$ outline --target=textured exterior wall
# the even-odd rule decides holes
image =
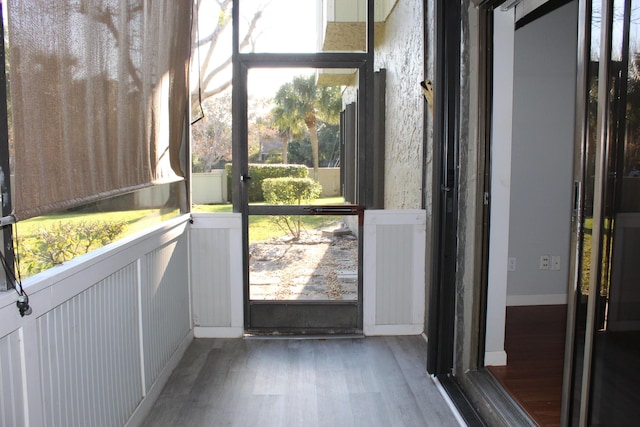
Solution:
[[[425,104],[419,84],[424,78],[423,2],[418,0],[399,0],[387,20],[380,40],[376,39],[375,60],[375,69],[385,68],[387,72],[386,100],[385,167],[385,209],[413,209],[422,208],[423,135],[423,117],[425,110]]]

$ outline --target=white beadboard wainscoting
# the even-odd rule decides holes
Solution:
[[[364,287],[363,292],[364,335],[406,335],[421,334],[424,329],[425,299],[425,240],[426,215],[424,210],[370,210],[365,212],[362,245],[364,245],[363,274]],[[240,337],[243,333],[243,291],[242,276],[241,219],[240,214],[193,214],[190,236],[191,246],[191,274],[194,326],[194,336],[199,337]]]
[[[366,210],[363,231],[363,285],[364,335],[409,335],[420,334],[424,331],[425,297],[426,212],[422,210]]]
[[[194,335],[199,338],[240,337],[244,334],[243,294],[241,213],[216,213],[212,214],[194,213],[190,233],[191,255],[191,275]]]
[[[0,365],[1,386],[0,426],[119,426],[140,424],[173,368],[192,339],[189,286],[188,216],[182,216],[159,225],[152,229],[117,242],[24,281],[33,311],[31,315],[21,318],[15,304],[16,292],[7,292],[0,296]]]

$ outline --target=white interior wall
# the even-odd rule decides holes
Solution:
[[[574,122],[577,54],[577,2],[573,1],[515,31],[514,49],[513,132],[511,152],[511,185],[509,227],[509,257],[515,258],[515,269],[508,272],[507,305],[566,304],[570,235],[574,140]],[[560,258],[559,267],[554,268],[553,261],[548,269],[540,269],[542,255]]]
[[[494,77],[493,100],[491,214],[488,280],[487,324],[485,342],[485,365],[504,365],[508,359],[504,347],[506,305],[560,304],[566,302],[570,227],[576,73],[577,2],[573,2],[515,31],[514,11],[494,11]],[[560,269],[539,270],[541,255],[560,256]]]

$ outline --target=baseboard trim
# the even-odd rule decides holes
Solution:
[[[502,351],[493,351],[485,352],[484,365],[487,366],[503,366],[507,365],[507,354],[504,350]]]
[[[419,335],[423,334],[424,330],[424,325],[420,324],[410,325],[368,325],[364,324],[364,336],[374,336],[397,335]]]
[[[546,294],[544,295],[519,295],[507,296],[506,306],[518,306],[541,305],[562,305],[567,304],[567,294]]]
[[[244,329],[239,327],[194,327],[194,338],[239,338],[243,337],[244,333]]]

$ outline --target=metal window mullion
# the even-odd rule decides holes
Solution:
[[[257,67],[288,68],[303,67],[328,68],[358,68],[368,59],[368,55],[363,53],[327,53],[322,52],[318,53],[300,53],[296,54],[282,53],[238,53],[238,60],[250,68]]]
[[[603,0],[602,6],[601,35],[602,40],[599,66],[598,91],[597,131],[598,138],[596,148],[593,221],[592,232],[591,272],[589,282],[589,297],[587,307],[586,332],[585,337],[582,380],[580,395],[579,426],[587,426],[589,413],[589,403],[595,318],[596,300],[600,278],[599,269],[602,246],[601,242],[604,229],[603,219],[604,209],[604,192],[606,188],[607,166],[608,126],[610,80],[609,75],[610,70],[611,52],[613,5],[613,0]]]
[[[569,264],[571,270],[568,291],[566,335],[564,351],[564,360],[561,403],[561,425],[569,425],[572,413],[574,384],[576,380],[575,345],[577,322],[577,312],[579,301],[582,268],[580,259],[582,248],[584,213],[585,170],[588,139],[588,100],[590,69],[590,62],[592,10],[590,1],[583,1],[579,3],[578,20],[578,49],[576,99],[576,107],[574,173],[573,215],[570,246],[571,250]]]

